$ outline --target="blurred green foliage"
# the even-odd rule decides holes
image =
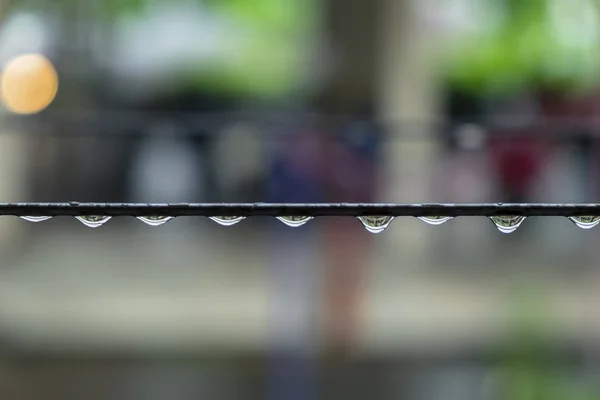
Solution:
[[[595,88],[600,80],[600,0],[594,0],[532,0],[506,0],[506,12],[501,23],[481,34],[474,35],[459,46],[457,51],[452,52],[447,73],[451,83],[461,88],[477,93],[495,96],[507,95],[526,89],[539,89],[579,93]]]
[[[101,13],[97,16],[101,18],[113,19],[127,14],[134,15],[145,10],[143,9],[157,0],[103,0],[97,10]],[[13,8],[21,10],[33,10],[68,7],[79,7],[82,0],[9,0],[13,2]]]
[[[169,0],[174,7],[179,2],[199,3],[217,17],[225,18],[240,27],[240,50],[225,62],[215,62],[207,60],[199,64],[179,66],[180,73],[173,77],[174,86],[214,91],[235,96],[246,96],[266,98],[278,98],[298,89],[299,78],[305,70],[307,50],[319,19],[318,1],[312,0],[295,1],[283,0]],[[155,5],[165,6],[165,0],[102,0],[97,6],[91,7],[97,13],[93,17],[106,21],[108,30],[114,22],[141,17],[151,7]],[[23,9],[31,8],[36,9],[60,6],[64,10],[70,7],[81,7],[85,0],[14,0],[16,7]]]
[[[556,308],[552,303],[552,297],[539,288],[532,285],[526,285],[513,292],[511,298],[513,302],[510,309],[510,313],[513,317],[512,330],[512,339],[508,344],[504,359],[500,369],[502,399],[509,400],[595,400],[600,399],[600,388],[575,382],[573,375],[561,362],[560,356],[555,352],[557,343],[553,327],[557,327],[552,310]]]
[[[306,52],[318,20],[317,3],[312,0],[304,0],[300,2],[284,0],[205,0],[206,4],[218,15],[226,16],[245,29],[250,34],[243,38],[244,46],[231,63],[215,65],[206,64],[200,71],[192,69],[184,75],[190,84],[216,90],[220,92],[241,96],[258,94],[267,98],[276,98],[298,88],[298,84],[306,66]]]

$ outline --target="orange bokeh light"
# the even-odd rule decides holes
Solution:
[[[1,98],[2,102],[7,109],[15,113],[22,114],[32,114],[40,112],[46,108],[53,102],[58,90],[58,75],[52,63],[46,58],[39,54],[26,54],[17,57],[9,61],[6,65],[2,73],[0,85],[1,89]]]

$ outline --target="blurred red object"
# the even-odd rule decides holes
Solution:
[[[511,137],[507,138],[494,139],[490,143],[490,148],[493,166],[495,167],[501,186],[501,190],[507,195],[506,201],[515,202],[527,201],[528,196],[528,192],[531,188],[535,179],[544,166],[547,152],[542,139],[528,138],[530,137],[521,138],[512,136],[516,132],[511,132]]]

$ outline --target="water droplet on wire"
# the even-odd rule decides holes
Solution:
[[[390,224],[393,221],[394,217],[390,216],[360,216],[358,218],[367,230],[372,233],[380,233],[384,231]]]
[[[159,226],[164,224],[168,222],[174,218],[175,217],[167,216],[141,216],[136,218],[140,219],[139,220],[151,226]]]
[[[309,221],[313,219],[315,217],[307,216],[279,216],[281,217],[276,217],[278,220],[291,227],[299,227],[305,224]]]
[[[240,222],[246,218],[247,217],[226,216],[212,216],[214,217],[209,217],[210,219],[219,224],[225,226],[231,226],[236,224]]]
[[[506,234],[511,233],[517,230],[518,228],[526,218],[525,216],[492,216],[494,217],[489,217],[499,231]]]
[[[75,218],[77,219],[85,225],[91,228],[96,228],[101,226],[105,223],[111,219],[111,217],[109,216],[76,216]]]
[[[440,225],[454,218],[455,217],[441,216],[430,216],[426,217],[416,217],[419,219],[431,225]]]
[[[575,217],[569,217],[570,220],[574,223],[580,228],[585,229],[590,229],[596,226],[600,223],[600,216],[579,216]]]
[[[36,223],[38,222],[42,222],[48,220],[52,218],[51,216],[21,216],[20,218],[27,221]]]

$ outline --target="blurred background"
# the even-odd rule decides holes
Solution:
[[[22,63],[3,74],[0,119],[0,201],[271,202],[595,202],[599,200],[600,0],[169,0],[2,0],[0,7],[0,62],[4,65],[24,54],[44,55],[59,75],[59,92],[44,111],[30,115],[11,106],[11,92],[49,71]],[[43,399],[296,399],[519,400],[591,400],[600,398],[600,347],[598,230],[583,231],[565,218],[528,218],[514,234],[503,235],[485,218],[458,218],[436,227],[414,218],[398,218],[380,235],[369,234],[355,218],[318,218],[296,229],[274,219],[254,217],[227,228],[205,218],[179,218],[155,228],[133,218],[116,218],[93,230],[72,218],[60,217],[38,224],[7,217],[0,220],[0,397],[14,400]]]

